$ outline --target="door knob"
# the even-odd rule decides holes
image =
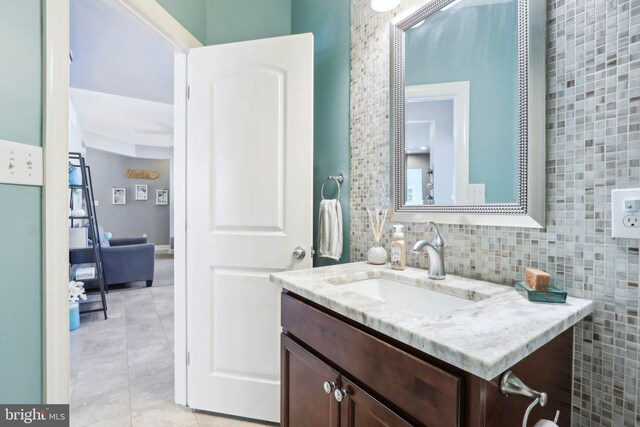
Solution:
[[[298,247],[295,248],[292,255],[294,259],[298,260],[302,260],[306,255],[306,252],[304,248],[298,246]]]
[[[329,394],[332,392],[335,387],[335,383],[333,382],[325,381],[323,385],[325,393]]]
[[[343,390],[336,389],[334,393],[334,396],[337,401],[340,402],[346,397],[347,393],[347,391],[343,389]]]

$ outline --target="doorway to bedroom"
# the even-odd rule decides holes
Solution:
[[[86,289],[87,303],[81,301],[79,327],[70,333],[70,409],[72,425],[91,425],[95,423],[114,425],[156,424],[158,414],[178,424],[196,422],[195,414],[174,404],[174,272],[173,243],[174,47],[117,2],[105,0],[70,0],[69,152],[81,157],[86,167],[86,182],[69,186],[70,261],[72,274],[79,272],[77,266],[100,265],[107,312],[103,308],[98,274],[77,277]],[[92,239],[91,224],[96,224],[96,239]],[[96,263],[95,247],[101,262]],[[91,196],[85,198],[83,186]]]

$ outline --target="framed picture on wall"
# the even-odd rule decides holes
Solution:
[[[139,184],[135,185],[135,200],[148,200],[148,186],[143,184]]]
[[[168,190],[164,189],[159,189],[161,190],[156,190],[156,205],[168,205]]]
[[[122,205],[126,204],[126,192],[125,188],[113,188],[112,191],[112,204],[118,205]]]

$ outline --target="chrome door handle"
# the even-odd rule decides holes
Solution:
[[[344,389],[342,390],[336,389],[334,393],[334,396],[337,401],[340,402],[346,397],[347,393],[348,392]]]
[[[333,390],[335,387],[335,383],[333,382],[325,381],[323,385],[323,386],[325,393],[330,394]]]
[[[298,246],[298,247],[295,248],[292,255],[294,259],[298,260],[302,260],[306,255],[306,252],[304,248]]]

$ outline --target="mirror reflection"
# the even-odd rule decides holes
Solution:
[[[429,16],[404,32],[404,88],[405,92],[404,139],[405,205],[433,205],[517,203],[519,194],[519,131],[518,26],[518,0],[460,0],[453,2]]]

